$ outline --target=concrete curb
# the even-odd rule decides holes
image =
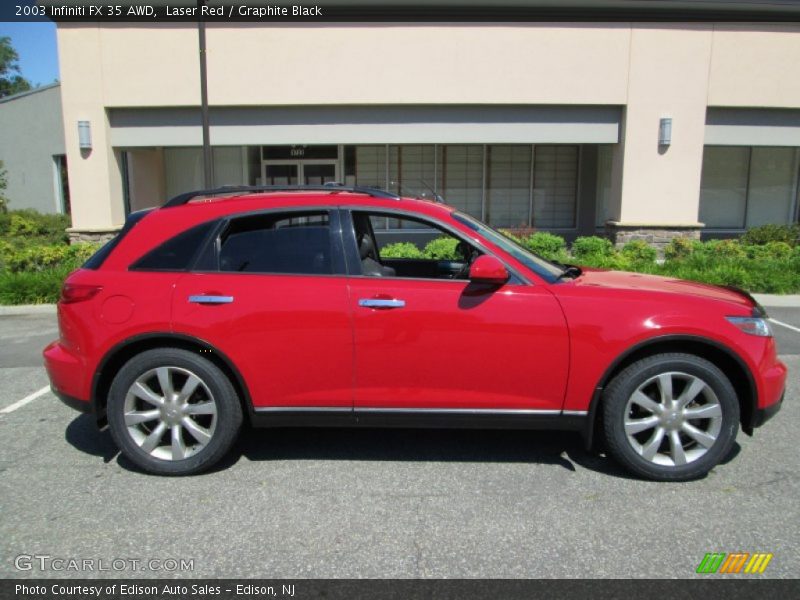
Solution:
[[[765,307],[800,307],[800,294],[790,295],[758,294],[753,294],[753,296],[759,303]]]
[[[26,305],[0,306],[0,316],[16,316],[42,314],[56,314],[56,304],[39,304],[37,305]]]

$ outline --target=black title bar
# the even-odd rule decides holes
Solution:
[[[33,21],[49,19],[58,22],[84,22],[88,23],[198,21],[223,22],[370,22],[393,21],[420,22],[454,22],[619,21],[651,22],[658,21],[697,22],[800,22],[800,2],[793,0],[495,0],[390,0],[383,2],[376,0],[205,0],[154,0],[148,1],[112,0],[3,0],[0,4],[0,21]]]
[[[680,598],[684,600],[706,600],[710,597],[724,597],[728,600],[742,600],[761,597],[770,598],[796,598],[800,587],[797,580],[776,580],[754,579],[745,577],[734,579],[711,578],[688,580],[457,580],[327,580],[311,579],[281,580],[181,579],[129,580],[75,579],[71,580],[21,579],[0,581],[0,597],[7,600],[162,600],[321,600],[395,599],[400,600],[485,600],[552,600],[584,598],[599,600],[626,598]]]

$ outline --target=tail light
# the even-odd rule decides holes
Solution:
[[[63,304],[68,304],[82,302],[91,299],[102,290],[102,286],[65,283],[62,287],[60,301]]]

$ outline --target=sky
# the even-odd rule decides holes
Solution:
[[[9,36],[12,41],[12,45],[20,56],[19,65],[23,76],[35,85],[46,85],[52,83],[59,78],[59,72],[56,39],[56,25],[50,21],[44,22],[0,22],[0,37]]]

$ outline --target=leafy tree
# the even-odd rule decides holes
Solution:
[[[5,36],[0,38],[0,98],[26,91],[31,89],[31,83],[22,76],[18,63],[19,57],[16,51],[11,44],[10,37]]]

